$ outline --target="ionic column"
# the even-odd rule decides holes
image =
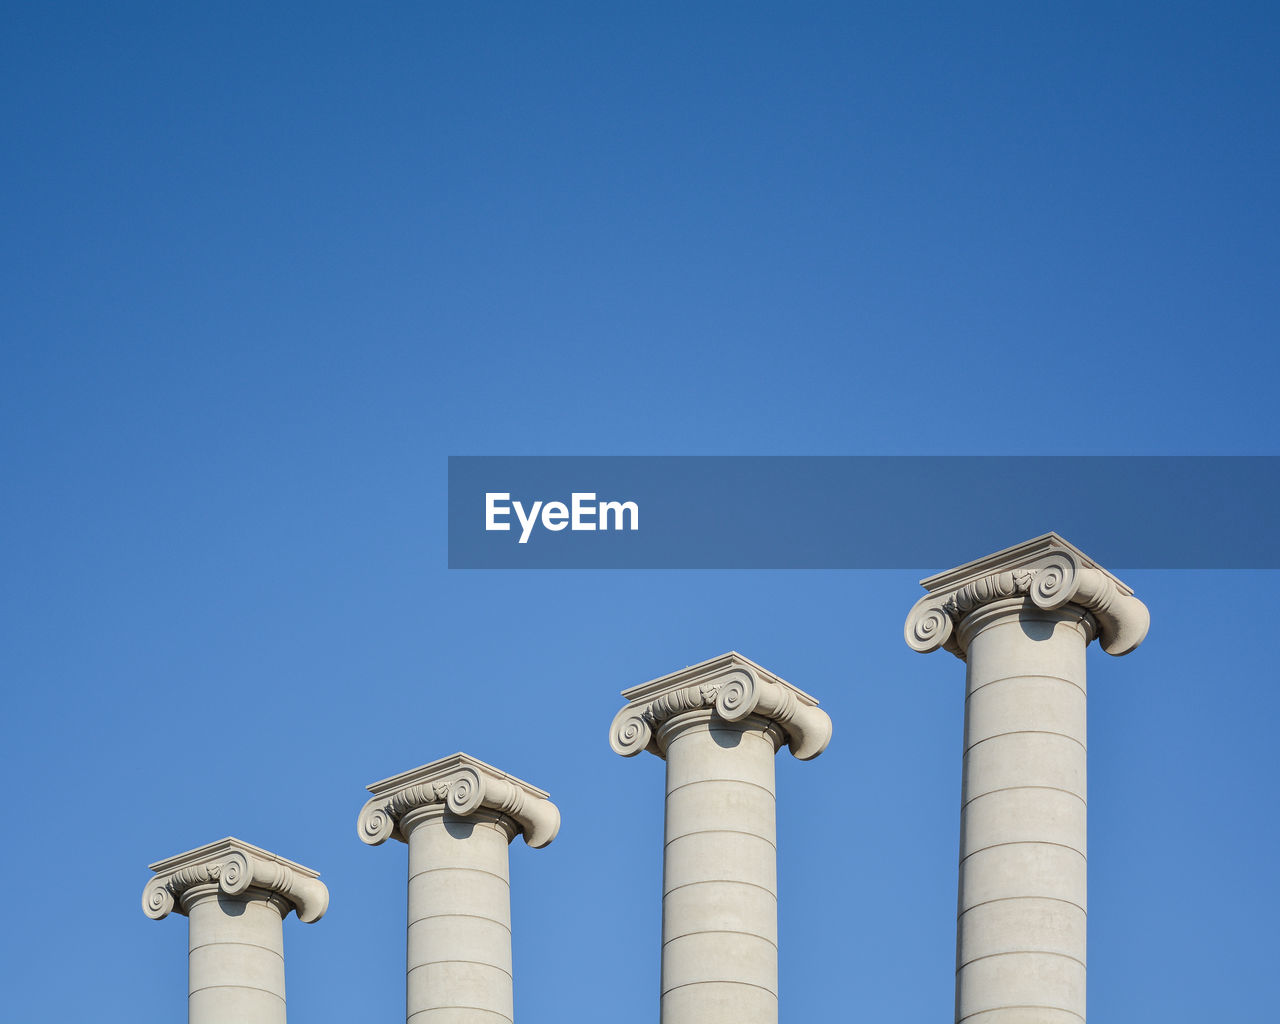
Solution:
[[[1049,534],[921,581],[929,593],[916,604],[905,626],[906,643],[921,653],[943,647],[967,663],[960,845],[955,1020],[974,1024],[1082,1024],[1086,1011],[1086,646],[1097,636],[1107,654],[1125,655],[1138,646],[1147,632],[1150,614],[1131,589],[1056,534]]]
[[[535,849],[548,845],[559,831],[560,815],[547,793],[461,752],[368,786],[373,795],[360,812],[357,829],[362,841],[376,846],[393,837],[409,846],[406,1011],[408,1024],[492,1024],[513,1019],[513,1002],[508,845],[519,834]]]
[[[818,756],[831,738],[831,721],[814,698],[738,654],[730,653],[622,692],[628,703],[615,717],[609,734],[612,748],[627,758],[646,749],[666,761],[666,790],[661,977],[661,1019],[664,1024],[772,1024],[778,1020],[778,962],[774,756],[784,743],[802,761]]]
[[[314,871],[239,840],[228,838],[149,865],[155,875],[144,890],[142,904],[147,917],[159,920],[175,910],[189,919],[189,988],[188,1019],[191,1024],[286,1024],[282,919],[293,910],[302,922],[316,922],[328,907],[329,893]]]

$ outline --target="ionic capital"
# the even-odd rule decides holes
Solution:
[[[965,654],[955,630],[967,615],[983,606],[1002,599],[1023,598],[1046,612],[1072,604],[1089,613],[1096,625],[1103,651],[1117,656],[1129,653],[1142,643],[1149,626],[1149,613],[1145,605],[1133,595],[1133,590],[1056,533],[1048,534],[920,581],[929,593],[915,604],[903,628],[906,642],[914,650],[926,653],[943,647],[964,661]]]
[[[615,752],[627,758],[646,750],[660,757],[665,755],[658,742],[659,727],[683,713],[711,709],[714,716],[727,722],[740,722],[754,715],[774,723],[784,734],[793,755],[804,761],[816,757],[825,749],[833,733],[830,717],[818,707],[817,699],[735,652],[731,652],[624,691],[627,705],[616,714],[610,729],[610,745]]]
[[[185,914],[183,895],[198,886],[216,887],[217,892],[230,897],[243,896],[252,888],[276,896],[304,922],[315,922],[328,908],[329,892],[315,871],[242,841],[229,837],[149,865],[155,874],[144,890],[142,901],[144,913],[152,919],[161,919],[174,911]]]
[[[363,807],[358,817],[357,830],[362,841],[370,845],[378,845],[392,838],[407,843],[407,836],[401,831],[401,821],[408,812],[437,804],[458,816],[465,817],[483,807],[500,814],[513,823],[512,834],[522,833],[528,846],[541,849],[554,839],[560,826],[560,811],[548,798],[549,794],[466,754],[458,753],[367,786],[374,795]]]

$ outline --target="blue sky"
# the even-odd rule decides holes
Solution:
[[[605,741],[620,689],[733,647],[818,696],[836,723],[831,749],[812,764],[779,757],[783,1019],[930,1021],[951,1013],[963,671],[953,658],[909,652],[900,630],[930,564],[892,572],[452,573],[445,568],[445,469],[449,454],[1276,454],[1279,18],[1271,5],[544,5],[223,5],[215,9],[57,4],[6,8],[0,39],[2,346],[0,353],[0,522],[5,540],[0,626],[11,825],[0,862],[12,883],[2,937],[8,1016],[151,1024],[185,1012],[184,922],[149,922],[138,907],[148,862],[231,833],[321,870],[334,899],[323,922],[287,925],[289,1005],[295,1021],[394,1020],[403,1010],[404,849],[363,847],[353,829],[367,783],[462,748],[551,791],[565,815],[562,835],[544,852],[512,846],[517,1011],[524,1020],[650,1021],[656,1013],[662,816],[660,762],[617,759]],[[1276,911],[1274,573],[1132,572],[1113,564],[1153,611],[1149,641],[1125,660],[1090,652],[1090,1011],[1095,1021],[1261,1019],[1273,1012]],[[1126,507],[1115,515],[1157,517],[1177,510]]]

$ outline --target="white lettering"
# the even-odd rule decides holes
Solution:
[[[635,501],[619,502],[604,501],[599,506],[600,530],[612,529],[617,530],[623,530],[623,517],[624,511],[630,513],[630,523],[627,528],[633,531],[638,530],[638,505]],[[612,511],[614,518],[614,527],[609,526],[609,515]]]
[[[568,525],[569,511],[564,503],[552,501],[544,505],[542,515],[542,523],[543,527],[554,532],[562,530]]]
[[[595,506],[587,503],[594,500],[596,496],[594,492],[573,492],[571,497],[572,511],[571,530],[576,531],[596,531],[596,523],[584,521],[584,517],[594,516],[596,512]]]
[[[485,531],[512,531],[512,514],[519,525],[518,543],[527,544],[538,525],[552,533],[569,529],[582,532],[639,530],[639,509],[637,501],[597,501],[597,492],[573,491],[569,502],[536,500],[528,504],[513,499],[510,492],[485,492]]]
[[[535,501],[527,516],[521,502],[515,501],[513,505],[522,529],[519,543],[523,544],[527,542],[530,533],[537,519],[538,513],[542,505],[542,501]]]
[[[498,500],[511,498],[509,492],[486,492],[486,531],[508,531],[511,527],[509,522],[498,522],[496,516],[501,515],[508,515],[511,510],[509,505],[498,505]]]

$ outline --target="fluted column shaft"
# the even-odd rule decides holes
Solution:
[[[399,826],[407,837],[409,852],[406,994],[407,1024],[495,1024],[513,1019],[513,996],[508,846],[516,833],[511,822],[499,813],[482,808],[462,818],[438,804],[406,812]]]
[[[182,895],[183,908],[189,919],[189,975],[188,1024],[286,1024],[286,1012],[282,921],[290,906],[268,892],[252,889],[237,897],[221,894],[216,884],[192,888]]]
[[[957,942],[956,1021],[973,1024],[1078,1024],[1085,1019],[1086,908],[1086,705],[1085,650],[1094,633],[1089,615],[1077,606],[1043,611],[1027,599],[1015,598],[981,606],[961,622],[958,635],[967,655]]]
[[[774,758],[783,739],[779,728],[756,715],[739,722],[725,722],[708,709],[684,714],[663,725],[656,736],[666,758],[666,793],[661,980],[661,1019],[664,1024],[772,1024],[778,1020],[778,969]]]

